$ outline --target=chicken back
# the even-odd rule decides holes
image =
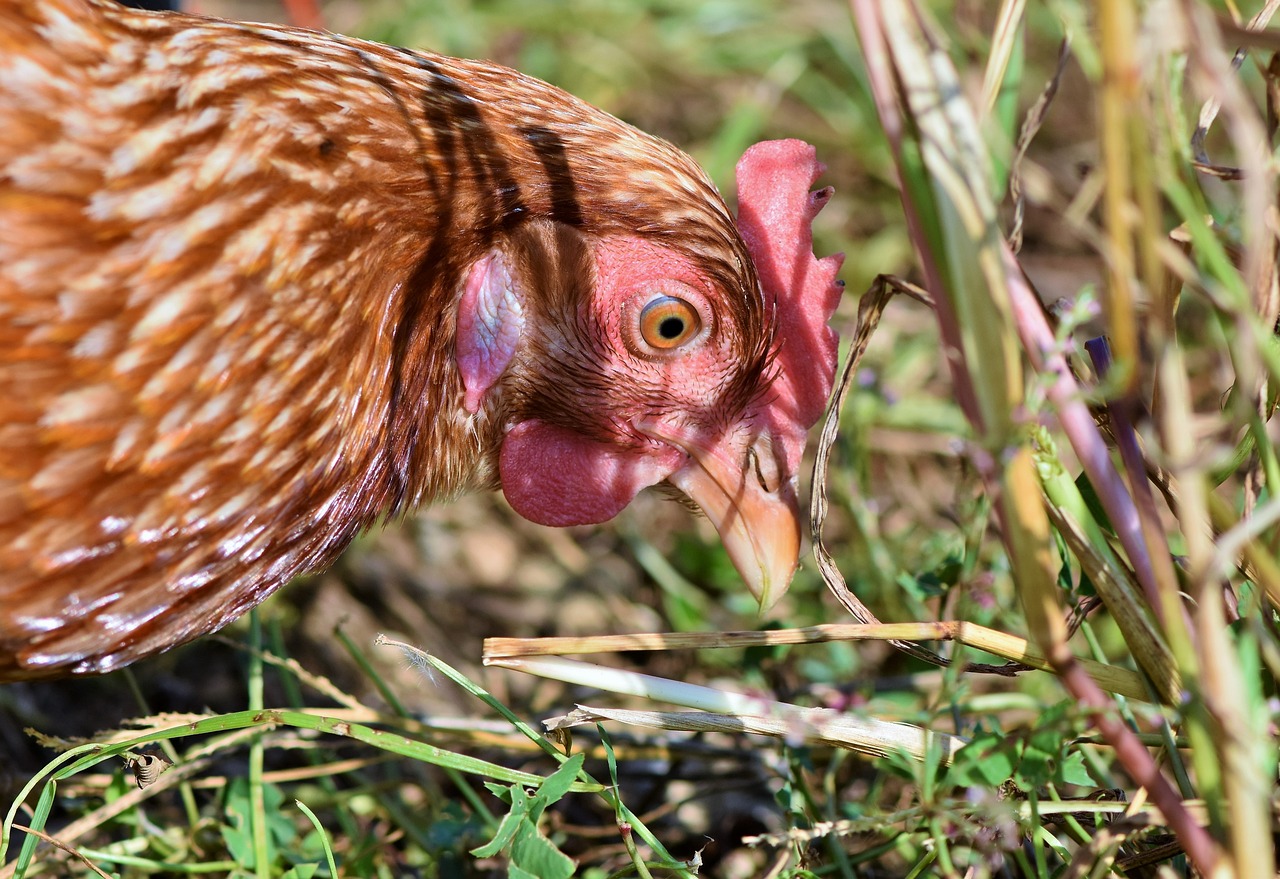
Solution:
[[[796,473],[806,430],[819,416],[834,373],[837,258],[815,260],[808,225],[828,192],[808,192],[820,169],[810,148],[792,140],[755,146],[739,164],[740,216],[736,223],[710,181],[688,156],[549,85],[493,64],[447,58],[317,32],[125,9],[105,0],[8,0],[0,6],[0,681],[105,672],[225,625],[295,575],[326,566],[358,532],[385,517],[469,490],[500,487],[516,512],[538,523],[563,526],[608,520],[644,488],[665,481],[687,494],[713,520],[747,585],[768,605],[785,590],[799,555]]]

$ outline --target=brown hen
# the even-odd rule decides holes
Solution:
[[[814,260],[808,225],[827,194],[807,192],[819,169],[810,149],[794,141],[757,145],[740,164],[741,216],[736,224],[712,184],[688,156],[548,85],[504,68],[307,31],[125,9],[105,0],[7,0],[0,8],[0,680],[105,672],[225,625],[293,576],[329,564],[357,533],[382,518],[465,491],[500,486],[516,511],[536,522],[560,526],[608,520],[645,487],[666,481],[688,494],[713,519],[746,582],[767,605],[783,592],[797,561],[799,537],[795,476],[805,435],[831,387],[835,339],[825,323],[836,303],[838,259]]]

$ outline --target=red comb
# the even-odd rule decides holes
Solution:
[[[813,256],[811,222],[833,193],[830,187],[810,192],[810,188],[826,167],[817,161],[815,148],[798,140],[765,141],[749,148],[737,163],[738,227],[757,268],[766,301],[776,305],[776,375],[762,415],[775,441],[782,442],[788,477],[798,472],[807,431],[821,416],[834,381],[839,335],[826,324],[836,309],[844,287],[835,281],[843,260],[843,253],[818,259]]]

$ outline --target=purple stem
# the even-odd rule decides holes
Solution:
[[[1038,298],[1027,282],[1020,266],[1006,243],[1002,247],[1003,256],[1015,323],[1024,348],[1037,372],[1054,377],[1046,392],[1062,426],[1130,561],[1137,579],[1154,608],[1159,609],[1159,580],[1143,534],[1141,519],[1133,498],[1111,459],[1109,450],[1101,435],[1056,339],[1048,325]]]
[[[1107,407],[1117,447],[1126,472],[1144,546],[1166,560],[1170,557],[1167,541],[1162,529],[1158,525],[1159,517],[1134,424],[1134,409],[1136,404],[1130,399],[1108,401]],[[1096,337],[1085,342],[1084,346],[1099,377],[1106,378],[1113,362],[1106,337]],[[1171,563],[1168,571],[1152,571],[1152,579],[1138,578],[1162,627],[1168,629],[1158,579],[1162,574],[1174,578]],[[1167,582],[1170,588],[1176,589],[1176,578]],[[1189,618],[1185,622],[1188,633],[1192,631]]]

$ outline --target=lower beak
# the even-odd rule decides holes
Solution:
[[[778,478],[767,437],[757,438],[750,451],[745,450],[728,438],[711,447],[690,443],[681,445],[691,456],[689,463],[669,477],[669,481],[696,502],[716,528],[731,560],[758,601],[762,612],[768,610],[785,594],[798,563],[800,542],[800,518],[797,498],[792,481]],[[762,477],[761,472],[773,474],[772,481]],[[756,461],[768,461],[768,466],[756,466]]]

